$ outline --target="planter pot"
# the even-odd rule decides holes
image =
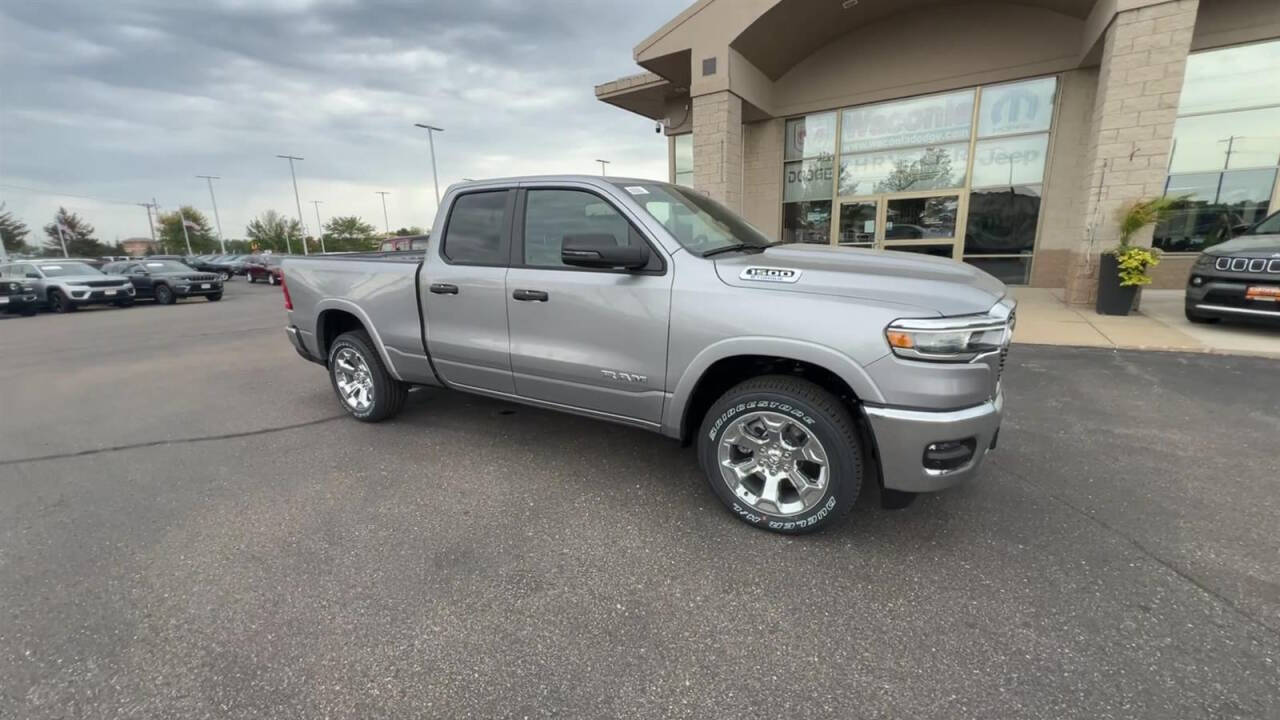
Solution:
[[[1100,262],[1096,308],[1096,313],[1104,315],[1128,315],[1133,307],[1138,286],[1120,286],[1119,270],[1117,258],[1109,253],[1105,253],[1100,256]]]

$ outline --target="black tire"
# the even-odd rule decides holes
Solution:
[[[246,273],[246,279],[249,284],[255,283],[255,276],[251,273]]]
[[[408,395],[408,385],[393,378],[387,370],[369,337],[363,330],[344,333],[335,339],[329,350],[327,364],[332,386],[341,406],[353,417],[360,421],[374,423],[392,418],[402,410]],[[343,348],[354,350],[367,365],[373,385],[373,402],[369,409],[359,412],[344,400],[338,386],[338,381],[334,359]]]
[[[177,302],[177,298],[173,290],[166,285],[162,284],[157,284],[153,290],[156,303],[164,305],[171,305]]]
[[[210,302],[215,302],[220,301],[223,297],[223,293],[219,292],[220,293],[213,293],[206,296],[207,300]]]
[[[220,271],[218,274],[220,278],[224,283],[230,280],[232,276],[230,272],[224,271]]]
[[[20,311],[22,316],[26,317],[30,317],[34,316],[38,314],[38,307],[34,305],[25,307]]]
[[[55,288],[50,290],[48,294],[48,304],[53,311],[60,313],[68,313],[73,312],[77,309],[75,304],[61,291]]]
[[[1204,315],[1195,311],[1190,305],[1184,305],[1184,313],[1187,320],[1193,323],[1202,324],[1210,324],[1219,322],[1220,318]]]
[[[278,284],[277,278],[274,273],[270,273],[267,278],[268,284],[274,286]]]
[[[751,379],[731,388],[714,403],[703,419],[697,440],[697,450],[700,463],[714,492],[735,516],[753,526],[785,534],[810,533],[836,524],[849,514],[858,497],[862,480],[863,450],[851,411],[839,398],[815,384],[803,379],[789,376],[771,375]],[[766,409],[789,416],[815,436],[826,453],[828,465],[828,481],[823,495],[806,510],[790,515],[773,514],[752,506],[736,495],[721,475],[718,454],[722,434],[732,426],[734,416],[758,409]]]
[[[113,303],[116,307],[121,308],[127,308],[133,306],[134,302],[134,298],[126,298],[124,299],[118,300]]]

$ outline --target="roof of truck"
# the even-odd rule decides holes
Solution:
[[[591,184],[636,184],[645,183],[650,184],[657,183],[666,184],[666,181],[653,179],[613,176],[607,176],[580,174],[554,174],[550,175],[531,175],[484,179],[459,182],[451,185],[450,189],[457,187],[472,187],[490,185],[512,185],[524,182],[555,182],[559,181],[568,182],[585,182]]]

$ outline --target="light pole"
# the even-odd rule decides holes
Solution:
[[[156,239],[154,227],[154,223],[152,219],[152,210],[155,206],[154,200],[152,203],[137,203],[137,205],[142,206],[146,209],[148,218],[148,225],[154,246],[156,243]]]
[[[443,132],[443,128],[437,127],[422,123],[415,123],[415,127],[426,129],[428,133],[431,156],[436,206],[438,210],[440,200],[433,137],[433,132]]]
[[[596,159],[595,161],[601,164],[601,172],[602,176],[606,176],[606,166],[612,161],[600,159]]]
[[[294,160],[302,161],[304,158],[288,155],[277,155],[276,157],[283,159],[287,159],[289,163],[297,207],[297,212],[300,225],[304,235],[302,242],[305,255],[309,254],[305,238],[305,222],[303,219],[296,180],[296,174],[294,168]],[[286,237],[288,245],[288,234],[286,229]]]
[[[320,241],[322,254],[326,253],[323,235],[323,226],[320,219],[319,206],[323,201],[314,200],[309,202],[311,202],[315,208],[318,231],[318,236]]]
[[[221,229],[220,220],[212,183],[212,179],[221,179],[220,176],[197,175],[196,178],[206,179],[208,184],[212,205],[215,217],[215,225],[217,230],[221,252],[225,255],[226,253],[225,240]]]
[[[382,204],[384,212],[384,227],[386,231],[386,235],[390,237],[388,214],[387,215],[386,196],[390,193],[387,191],[375,191],[375,194],[382,196]]]

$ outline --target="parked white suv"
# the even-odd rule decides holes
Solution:
[[[46,307],[57,312],[71,312],[84,305],[97,304],[113,304],[119,307],[126,307],[133,304],[135,291],[128,278],[120,275],[106,275],[83,261],[66,259],[43,259],[26,261],[0,266],[0,278],[25,281],[33,287],[39,301]]]

